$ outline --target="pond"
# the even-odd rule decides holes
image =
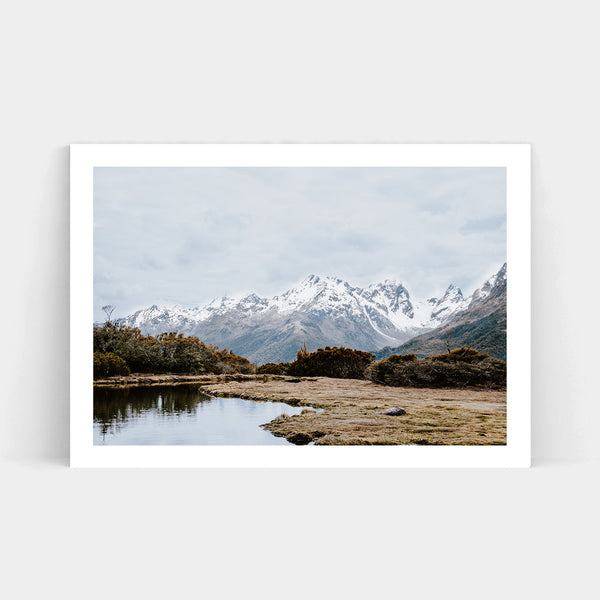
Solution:
[[[219,398],[207,396],[197,385],[176,385],[121,388],[94,388],[94,445],[291,445],[285,438],[276,437],[260,427],[283,413],[290,415],[300,414],[305,407],[296,407],[280,402],[265,402],[246,400],[239,398]]]

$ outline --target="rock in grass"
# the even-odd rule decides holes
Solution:
[[[406,414],[408,412],[403,408],[399,407],[395,407],[386,410],[382,413],[385,415],[392,416],[398,416]]]

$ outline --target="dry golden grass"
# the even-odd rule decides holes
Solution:
[[[378,385],[369,381],[325,378],[296,378],[277,376],[214,376],[205,378],[202,388],[212,395],[232,396],[264,401],[282,401],[293,405],[322,408],[322,412],[306,410],[300,415],[278,418],[265,425],[265,429],[299,443],[314,441],[316,445],[401,444],[488,445],[506,444],[506,391],[399,388]],[[407,415],[389,416],[381,414],[385,409],[399,406],[407,410]]]

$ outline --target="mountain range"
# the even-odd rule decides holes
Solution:
[[[376,352],[376,359],[380,360],[394,354],[415,354],[419,357],[429,356],[446,352],[448,347],[455,348],[466,346],[488,353],[490,356],[506,360],[507,297],[506,263],[497,274],[485,282],[483,286],[474,292],[467,308],[454,313],[444,323],[430,331],[423,333],[396,347],[385,347]]]
[[[228,348],[258,364],[269,362],[286,362],[294,359],[299,348],[305,343],[310,352],[325,346],[344,346],[386,354],[409,345],[425,335],[430,337],[419,342],[418,348],[438,348],[437,336],[447,336],[447,328],[453,328],[453,346],[469,331],[479,328],[477,323],[504,306],[504,330],[506,309],[506,265],[467,298],[458,287],[450,285],[442,295],[424,300],[414,300],[401,282],[389,279],[364,288],[356,287],[338,278],[310,275],[296,286],[273,298],[263,298],[253,293],[240,298],[222,297],[197,308],[149,306],[117,321],[123,325],[139,328],[143,333],[155,335],[162,332],[173,331],[196,336],[205,342]],[[499,328],[488,319],[487,328]],[[477,334],[471,331],[471,337],[477,341]],[[495,337],[500,338],[505,334],[500,331]]]

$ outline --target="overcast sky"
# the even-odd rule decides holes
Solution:
[[[255,292],[262,296],[274,296],[312,274],[337,276],[358,287],[390,277],[402,281],[414,298],[437,296],[452,282],[468,294],[506,261],[506,173],[505,168],[94,168],[94,319],[102,320],[101,305],[115,304],[115,318],[152,304],[196,306],[220,296]]]

